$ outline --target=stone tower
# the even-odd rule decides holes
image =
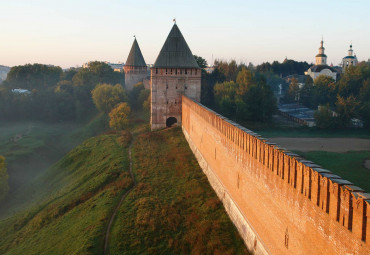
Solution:
[[[133,86],[137,83],[139,82],[143,82],[144,80],[147,76],[147,66],[140,49],[138,44],[136,38],[135,38],[126,62],[123,69],[124,69],[125,75],[125,86],[128,91],[132,90]]]
[[[177,25],[174,24],[151,70],[151,129],[155,130],[175,125],[181,125],[182,103],[182,94],[193,100],[200,102],[201,84],[201,71],[191,51]]]
[[[316,55],[316,65],[326,65],[327,57],[324,53],[325,48],[323,46],[323,38],[321,42],[321,47],[319,49],[319,54]]]

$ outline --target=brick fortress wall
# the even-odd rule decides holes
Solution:
[[[233,122],[184,96],[182,96],[182,128],[185,136],[199,163],[235,225],[238,229],[248,248],[258,254],[370,254],[370,197],[357,187],[315,164],[279,147],[249,130]]]

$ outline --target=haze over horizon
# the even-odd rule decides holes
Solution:
[[[262,0],[258,2],[252,1],[192,1],[180,2],[164,1],[154,2],[146,0],[136,2],[126,1],[109,1],[105,3],[98,1],[65,1],[61,2],[40,0],[32,1],[21,0],[14,2],[1,1],[0,21],[3,26],[0,47],[0,65],[14,66],[29,63],[53,64],[64,68],[83,65],[83,63],[94,60],[125,63],[135,34],[147,64],[153,64],[173,24],[172,19],[176,18],[178,25],[194,54],[204,57],[209,64],[215,59],[235,60],[239,62],[258,64],[264,62],[277,60],[281,62],[286,58],[313,63],[323,34],[325,51],[328,57],[328,64],[337,65],[346,54],[351,42],[359,61],[368,60],[370,56],[370,33],[368,27],[370,23],[369,9],[370,3],[364,0],[356,1],[295,1],[291,0],[283,1]]]

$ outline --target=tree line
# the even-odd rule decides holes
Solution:
[[[0,119],[9,120],[25,119],[51,121],[70,120],[80,120],[92,115],[96,112],[91,95],[91,91],[99,84],[105,83],[124,86],[124,73],[114,72],[112,68],[104,62],[90,62],[87,68],[81,68],[77,70],[64,71],[59,67],[50,66],[38,64],[29,64],[22,66],[12,67],[8,74],[7,79],[0,85]],[[14,89],[24,89],[29,91],[29,93],[23,93],[15,92]]]
[[[337,128],[350,127],[352,124],[350,120],[356,118],[362,120],[365,128],[370,128],[370,63],[362,62],[355,66],[350,66],[345,71],[336,81],[331,77],[322,75],[313,80],[307,75],[304,86],[300,89],[296,79],[292,79],[287,93],[284,98],[285,102],[297,102],[315,110],[319,106],[321,106],[316,114],[317,126],[324,128]]]
[[[262,74],[255,71],[252,65],[247,66],[244,64],[237,64],[235,60],[228,62],[226,61],[216,60],[214,64],[214,69],[212,73],[206,73],[203,69],[202,73],[201,90],[201,103],[215,110],[225,116],[237,121],[246,121],[250,120],[263,121],[268,121],[276,109],[276,100],[270,85],[268,85],[266,79]],[[204,68],[208,63],[200,57],[196,56],[195,58],[201,68]]]

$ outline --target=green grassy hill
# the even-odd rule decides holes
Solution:
[[[9,175],[9,181],[10,189],[8,197],[4,200],[0,202],[0,219],[16,212],[23,208],[35,203],[39,200],[37,193],[39,191],[37,178],[60,159],[73,148],[88,138],[98,134],[107,129],[107,117],[101,114],[99,114],[86,123],[74,123],[70,122],[54,123],[48,123],[27,121],[7,122],[2,122],[0,128],[0,155],[5,156]]]
[[[147,124],[139,122],[132,131],[136,136],[133,145],[133,167],[137,185],[130,192],[119,209],[118,214],[113,224],[109,242],[110,254],[187,254],[191,253],[206,254],[246,254],[246,249],[242,241],[192,154],[180,129],[170,129],[152,133],[146,131]],[[71,151],[63,158],[33,181],[34,186],[32,190],[39,199],[10,218],[0,220],[0,254],[102,254],[105,234],[109,220],[122,195],[134,185],[129,173],[129,162],[128,153],[131,136],[128,132],[116,133],[112,132],[88,139]]]
[[[120,194],[129,188],[132,183],[128,170],[128,147],[131,137],[128,133],[119,134],[103,135],[89,139],[73,150],[37,180],[39,196],[44,197],[43,201],[25,211],[5,220],[0,221],[0,254],[100,254],[103,248],[104,234],[108,220]]]
[[[212,189],[191,151],[179,127],[160,131],[142,134],[138,136],[134,143],[133,160],[134,172],[138,184],[123,202],[112,230],[110,244],[110,254],[247,254],[246,248],[236,229],[225,212],[222,204]]]

